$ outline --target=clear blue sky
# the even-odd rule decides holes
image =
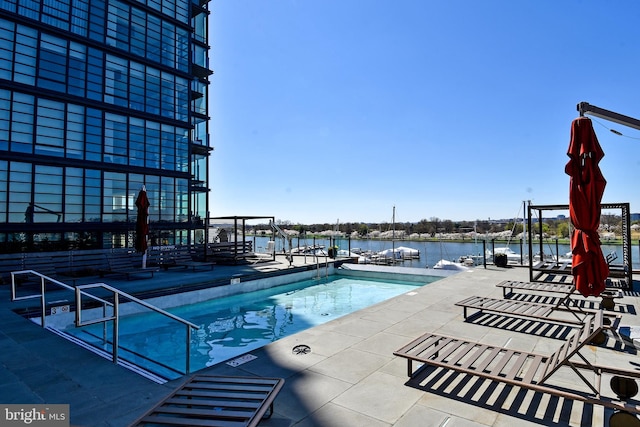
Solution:
[[[212,145],[216,148],[211,157],[211,215],[266,215],[294,223],[377,222],[390,221],[394,204],[398,222],[433,218],[463,220],[515,217],[524,199],[537,204],[568,204],[569,177],[564,174],[571,121],[578,116],[575,105],[581,101],[640,119],[640,3],[635,0],[608,1],[410,0],[215,0],[210,3],[211,84],[210,91]],[[640,212],[640,131],[595,118],[593,124],[606,155],[600,165],[608,182],[603,202],[631,202],[631,212]],[[609,127],[624,133],[623,137],[610,133]]]

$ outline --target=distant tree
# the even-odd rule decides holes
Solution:
[[[367,235],[369,232],[369,227],[365,224],[360,224],[359,228],[358,229],[358,234],[363,237]]]
[[[568,238],[570,235],[570,230],[569,223],[565,221],[566,222],[561,222],[557,224],[556,231],[556,236],[560,237],[561,238]]]

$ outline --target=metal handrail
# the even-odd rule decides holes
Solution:
[[[121,296],[144,307],[185,325],[186,329],[186,350],[185,373],[190,373],[190,354],[191,328],[199,330],[199,326],[159,308],[118,289],[109,285],[102,283],[92,283],[94,284],[79,285],[75,288],[76,298],[76,325],[77,327],[100,323],[105,323],[109,321],[113,321],[113,332],[112,359],[115,364],[118,360],[119,336],[119,301]],[[113,293],[113,312],[110,317],[103,311],[103,317],[83,322],[82,317],[81,299],[83,294],[91,298],[100,299],[84,291],[83,289],[103,288]]]
[[[23,270],[21,271],[11,272],[11,301],[17,301],[37,298],[41,298],[41,326],[46,328],[46,284],[49,283],[53,284],[70,291],[74,292],[75,288],[74,287],[33,270]],[[17,296],[16,280],[16,276],[30,274],[40,277],[40,293],[22,296]],[[111,305],[111,303],[98,297],[91,296],[96,300],[100,302],[104,305]]]
[[[97,283],[81,285],[74,287],[33,270],[24,270],[11,273],[11,301],[27,300],[40,297],[41,303],[41,327],[46,327],[46,284],[50,283],[75,293],[76,315],[75,323],[76,327],[99,323],[104,323],[105,327],[103,334],[106,341],[106,322],[113,320],[113,342],[112,359],[115,364],[118,360],[119,302],[120,296],[185,325],[186,329],[186,374],[190,373],[190,352],[191,328],[199,330],[199,326],[148,303],[118,289],[104,283]],[[40,277],[40,293],[17,297],[16,276],[30,274]],[[102,304],[103,317],[83,322],[81,316],[83,295],[88,297]],[[94,288],[102,288],[113,292],[113,303],[83,290]],[[111,316],[107,316],[107,306],[112,307],[113,312]]]

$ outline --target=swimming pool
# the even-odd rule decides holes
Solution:
[[[439,277],[423,276],[419,282],[368,278],[348,277],[337,275],[321,279],[310,279],[258,291],[223,297],[166,309],[170,312],[200,326],[199,330],[193,331],[190,342],[191,353],[190,362],[192,372],[234,358],[282,338],[397,296],[439,279]],[[145,312],[121,317],[119,329],[120,355],[129,361],[159,375],[169,379],[178,377],[185,366],[185,353],[186,332],[185,328],[158,314]],[[68,327],[65,332],[108,351],[110,346],[102,344],[102,325],[92,325],[80,328]]]

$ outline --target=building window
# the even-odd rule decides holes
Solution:
[[[85,160],[101,161],[103,149],[102,150],[103,138],[103,125],[102,112],[99,110],[91,108],[87,108],[86,113],[85,148]]]
[[[103,99],[103,86],[104,64],[104,56],[102,52],[93,48],[89,48],[88,53],[87,76],[87,98],[101,102]]]
[[[8,90],[0,89],[0,150],[9,150],[10,123],[11,119],[11,94]]]
[[[84,172],[85,173],[84,184],[84,221],[89,222],[97,222],[101,221],[102,184],[101,173],[99,170],[86,169]]]
[[[83,170],[79,168],[66,168],[65,174],[64,205],[64,216],[65,222],[82,222],[84,219],[83,215],[84,197],[84,187]]]
[[[126,174],[118,173],[104,172],[103,195],[103,222],[123,222],[127,221],[127,214],[128,202],[126,182]]]
[[[126,117],[109,113],[105,113],[104,141],[104,148],[103,161],[110,163],[127,165],[128,149],[127,138],[128,134],[127,121]]]
[[[36,138],[35,153],[59,157],[64,157],[65,114],[65,103],[53,101],[40,98],[42,99],[38,99]]]
[[[34,192],[34,222],[63,222],[62,195],[63,195],[62,176],[63,167],[53,167],[51,166],[35,165]]]
[[[42,22],[46,24],[51,25],[64,30],[69,30],[69,19],[70,9],[69,0],[42,0]]]
[[[85,97],[85,84],[87,76],[87,64],[86,47],[83,45],[72,41],[69,48],[68,69],[67,67],[68,81],[68,86],[67,90],[69,94],[81,97]]]
[[[0,160],[0,222],[2,223],[7,222],[7,212],[8,182],[8,161]]]
[[[54,90],[60,92],[66,92],[67,56],[67,41],[42,33],[40,43],[40,57],[38,69],[38,86],[50,90]]]
[[[34,100],[34,96],[14,92],[13,97],[11,120],[11,151],[23,153],[33,153]]]
[[[9,168],[8,221],[16,223],[27,222],[34,222],[34,214],[31,197],[32,193],[32,168],[31,164],[16,162],[11,162]]]
[[[143,119],[131,118],[129,125],[129,164],[133,166],[144,166],[145,156],[145,123]]]
[[[107,55],[106,61],[105,76],[104,101],[108,103],[123,107],[128,107],[128,61],[122,58],[117,57],[113,55]]]
[[[21,25],[17,25],[16,36],[14,62],[14,74],[13,81],[31,86],[35,85],[36,58],[38,42],[37,41],[38,34],[37,30]]]
[[[15,24],[6,20],[0,19],[0,79],[11,80],[13,73],[13,68],[15,36]]]
[[[84,107],[72,104],[67,104],[66,125],[66,148],[65,152],[67,158],[80,160],[84,159],[85,138],[85,111]]]

